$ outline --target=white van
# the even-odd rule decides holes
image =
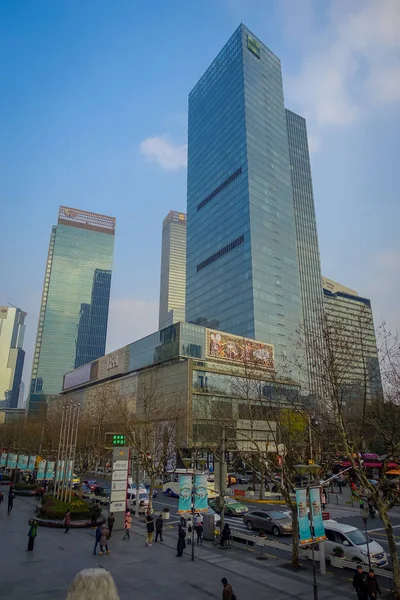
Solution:
[[[368,555],[367,540],[365,534],[359,529],[353,526],[344,524],[333,520],[325,520],[324,524],[327,540],[324,542],[326,551],[326,556],[332,555],[334,548],[338,547],[343,549],[345,559],[357,562],[368,564]],[[377,567],[384,567],[389,563],[385,552],[382,547],[375,541],[368,537],[368,543],[371,561],[371,565]]]

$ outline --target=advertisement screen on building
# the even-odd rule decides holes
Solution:
[[[211,358],[216,358],[226,360],[232,362],[236,362],[259,365],[264,368],[274,370],[274,350],[272,345],[259,342],[245,338],[224,333],[212,330],[207,330],[207,356]]]
[[[64,376],[63,389],[64,390],[71,388],[76,386],[90,381],[91,377],[91,364],[89,363],[75,370],[68,373]]]

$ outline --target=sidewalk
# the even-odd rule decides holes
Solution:
[[[269,597],[278,600],[309,600],[312,596],[312,572],[311,563],[295,573],[285,566],[286,560],[256,560],[255,555],[235,548],[229,551],[222,551],[208,543],[195,549],[196,557],[193,563],[190,559],[190,545],[182,558],[175,558],[177,532],[176,527],[166,525],[164,543],[153,544],[150,549],[145,546],[145,526],[142,520],[133,523],[131,540],[122,541],[123,532],[114,531],[110,543],[111,556],[93,556],[94,530],[72,530],[66,535],[62,529],[39,528],[34,553],[26,553],[28,521],[34,514],[35,501],[27,498],[15,498],[13,513],[8,517],[3,505],[0,510],[0,534],[2,541],[2,551],[0,555],[0,596],[2,600],[18,600],[33,597],[37,600],[64,600],[68,586],[78,571],[84,568],[101,566],[110,570],[116,582],[121,600],[141,600],[158,599],[167,600],[221,598],[221,577],[226,576],[231,583],[239,599],[264,600]],[[319,600],[349,599],[354,597],[351,582],[331,576],[318,576]]]

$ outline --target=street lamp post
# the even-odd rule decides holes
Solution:
[[[362,519],[364,524],[367,547],[368,562],[369,568],[370,570],[371,568],[371,561],[369,544],[368,531],[367,527],[368,517],[368,509],[364,507],[366,506],[364,504],[360,506],[361,514]]]

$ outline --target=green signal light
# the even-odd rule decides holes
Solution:
[[[125,445],[125,435],[117,434],[119,435],[113,435],[113,445]]]

